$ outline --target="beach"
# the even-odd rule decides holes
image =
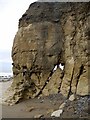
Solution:
[[[71,102],[72,101],[66,100],[66,98],[64,96],[59,93],[60,94],[55,94],[47,96],[37,98],[26,100],[24,100],[19,103],[12,106],[2,105],[0,103],[0,111],[3,113],[0,113],[0,117],[2,114],[2,118],[51,118],[51,116],[52,112],[59,109],[60,105],[66,101],[66,104],[64,108],[63,112],[60,117],[63,118],[72,118],[81,117],[79,116],[83,117],[85,117],[83,116],[88,117],[88,103],[90,100],[90,95],[88,98],[87,96],[83,97],[77,97],[77,99]],[[7,81],[9,82],[0,82],[0,98],[2,98],[2,94],[4,94],[4,93],[8,88],[11,85],[12,81]],[[2,88],[2,93],[1,91]]]
[[[10,86],[12,83],[12,79],[11,81],[1,82],[0,83],[0,120],[2,117],[2,98],[5,92]]]
[[[12,83],[12,79],[11,81],[1,82],[0,83],[0,98],[2,98],[2,97],[5,92],[10,86]]]

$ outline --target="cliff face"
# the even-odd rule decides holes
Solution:
[[[90,29],[90,4],[88,3],[53,3],[42,3],[37,2],[32,4],[31,4],[27,11],[25,13],[19,21],[19,26],[18,31],[14,39],[13,47],[12,49],[13,69],[14,79],[13,83],[11,87],[13,91],[13,97],[9,98],[15,102],[19,101],[20,99],[27,98],[33,98],[40,95],[46,95],[53,94],[61,92],[64,96],[69,97],[70,94],[77,94],[82,96],[85,95],[89,95],[90,93],[88,87],[89,89],[89,77],[88,73],[89,65],[89,51]],[[64,70],[61,70],[59,67],[60,64],[64,65]],[[55,71],[54,68],[57,64],[57,68]]]

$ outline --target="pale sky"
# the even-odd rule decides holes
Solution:
[[[0,50],[11,50],[13,39],[17,30],[18,26],[18,21],[19,19],[24,13],[28,8],[30,4],[31,3],[35,1],[36,0],[0,0],[0,42],[1,40],[0,45]]]
[[[13,42],[14,37],[18,29],[18,22],[21,17],[25,12],[28,8],[30,4],[36,1],[37,0],[0,0],[0,70],[2,70],[2,68],[1,67],[4,62],[8,62],[10,61],[11,63],[11,53]]]

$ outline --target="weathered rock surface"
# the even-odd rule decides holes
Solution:
[[[18,31],[14,39],[14,41],[12,51],[13,67],[14,81],[11,87],[13,88],[14,93],[12,98],[14,98],[16,103],[19,99],[28,98],[32,98],[36,96],[43,95],[47,95],[60,92],[65,96],[68,97],[71,93],[81,95],[86,95],[90,94],[89,87],[88,73],[89,65],[89,51],[90,29],[90,5],[87,1],[87,3],[58,3],[60,2],[46,3],[37,2],[32,4],[31,4],[29,8],[22,17],[19,21],[19,26]],[[53,71],[55,65],[59,66],[59,64],[63,64],[64,65],[64,69],[62,72],[59,68],[55,71]]]

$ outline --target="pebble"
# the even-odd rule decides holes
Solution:
[[[40,95],[38,98],[39,99],[41,99]]]
[[[34,116],[34,118],[41,118],[45,115],[41,114],[39,115]]]
[[[40,103],[43,103],[44,101],[45,100],[41,100]]]
[[[55,110],[51,109],[48,109],[47,112],[47,114],[51,113]]]
[[[73,93],[69,98],[70,101],[74,101],[75,99],[75,95]]]
[[[26,111],[30,112],[34,110],[36,108],[33,107],[31,107],[26,110]]]
[[[63,110],[62,109],[54,111],[51,115],[51,117],[60,117],[61,113],[62,115]]]
[[[59,109],[63,109],[65,107],[66,103],[65,102],[60,105]]]

